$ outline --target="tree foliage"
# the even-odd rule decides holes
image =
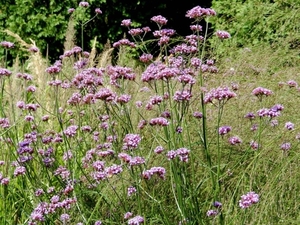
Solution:
[[[86,19],[92,18],[95,14],[95,8],[101,8],[103,14],[98,16],[94,19],[84,26],[84,34],[83,41],[87,51],[90,46],[89,41],[97,37],[98,43],[97,47],[101,50],[104,44],[109,40],[113,42],[123,37],[125,30],[119,25],[123,19],[130,18],[136,26],[149,26],[151,16],[160,14],[168,18],[169,21],[168,26],[178,31],[181,35],[187,33],[189,28],[189,19],[183,20],[184,16],[187,10],[197,5],[204,7],[210,7],[210,1],[203,1],[188,0],[183,3],[170,0],[158,1],[159,0],[147,1],[134,0],[128,1],[106,0],[89,0],[90,7],[86,11]],[[70,16],[68,9],[78,7],[79,1],[73,0],[56,1],[54,0],[0,0],[0,26],[3,30],[8,29],[17,34],[25,41],[30,42],[29,38],[33,39],[44,55],[50,54],[54,59],[63,52],[63,43],[65,39],[65,34]],[[77,45],[81,46],[81,35],[79,22],[76,27]],[[4,33],[0,31],[0,40],[6,40],[15,41]]]

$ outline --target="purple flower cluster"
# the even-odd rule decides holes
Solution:
[[[152,21],[156,23],[160,26],[167,24],[168,20],[164,17],[160,15],[156,15],[158,16],[154,16],[151,18],[151,22]]]
[[[227,39],[231,37],[229,33],[228,32],[219,30],[219,31],[216,32],[216,36],[220,39]]]
[[[142,177],[147,180],[150,180],[153,175],[156,174],[162,179],[164,180],[165,179],[165,175],[166,171],[165,168],[161,167],[152,167],[151,169],[147,170],[142,173]]]
[[[269,108],[263,108],[257,111],[257,115],[260,117],[270,117],[272,118],[280,116],[280,112],[285,108],[282,105],[278,104],[277,104],[272,107],[268,109]]]
[[[114,49],[115,48],[121,46],[128,46],[134,48],[136,47],[136,44],[132,42],[131,42],[127,39],[122,39],[118,41],[113,44]]]
[[[156,126],[154,125],[163,126],[167,126],[169,125],[169,121],[166,119],[162,117],[158,117],[156,118],[152,118],[149,123],[151,126]]]
[[[132,150],[137,148],[141,140],[141,138],[139,134],[126,134],[123,140],[123,145],[122,149],[125,150]]]
[[[236,95],[234,92],[230,91],[228,87],[223,87],[225,88],[219,87],[215,89],[213,89],[206,94],[204,98],[204,102],[207,103],[213,103],[214,100],[221,101],[226,101],[237,96]]]
[[[259,195],[252,191],[244,195],[242,195],[240,200],[239,201],[239,206],[244,209],[244,208],[248,208],[252,205],[258,203],[259,199]]]
[[[219,128],[219,133],[220,135],[224,135],[230,132],[232,128],[229,126],[223,126]]]
[[[144,223],[144,218],[142,216],[138,215],[128,220],[128,225],[138,225]]]
[[[258,97],[265,96],[269,96],[273,94],[274,93],[270,90],[262,87],[259,87],[255,88],[252,92],[252,94]]]
[[[3,68],[0,68],[0,76],[7,76],[7,77],[11,75],[13,73],[7,69]]]
[[[234,137],[230,137],[229,140],[228,140],[231,145],[236,145],[242,143],[242,140],[237,136],[232,136]]]
[[[15,46],[14,43],[6,41],[2,41],[1,43],[0,41],[0,46],[1,46],[8,49],[11,48],[13,48]]]
[[[172,150],[170,151],[166,154],[169,161],[170,160],[171,160],[175,158],[175,157],[179,157],[180,161],[184,162],[188,162],[188,157],[190,152],[191,151],[185,148],[180,148],[176,150]]]
[[[187,17],[192,19],[199,20],[205,17],[211,16],[215,16],[216,14],[216,13],[213,9],[207,8],[203,8],[199,6],[197,6],[187,11],[186,16]]]

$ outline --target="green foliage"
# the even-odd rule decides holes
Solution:
[[[215,0],[212,2],[212,6],[218,13],[218,15],[213,22],[213,26],[217,29],[226,30],[232,35],[232,40],[231,44],[235,44],[237,46],[246,46],[250,44],[267,43],[274,46],[282,46],[285,42],[289,48],[299,48],[300,27],[299,23],[300,17],[299,11],[300,11],[300,0],[276,0],[272,1],[262,0],[254,0],[250,1],[238,0],[227,0],[219,1]]]

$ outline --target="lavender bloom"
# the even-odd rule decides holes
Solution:
[[[231,131],[231,127],[229,126],[223,126],[219,128],[219,133],[220,135],[224,135]]]
[[[251,191],[244,195],[242,195],[240,200],[239,201],[239,206],[244,209],[244,208],[248,208],[252,205],[258,203],[259,199],[259,195],[254,192]]]
[[[290,130],[294,130],[294,124],[290,122],[286,122],[285,127],[286,129]]]
[[[142,216],[138,215],[128,220],[128,225],[138,225],[142,223],[144,223],[144,218]]]
[[[122,149],[125,150],[129,150],[136,149],[141,140],[141,138],[139,134],[126,134],[124,139],[123,140],[123,145]]]
[[[8,49],[11,48],[15,47],[14,46],[14,43],[6,41],[2,41],[1,43],[0,41],[0,46],[1,46]]]
[[[151,18],[151,22],[152,21],[156,22],[159,26],[165,25],[168,21],[166,18],[160,15],[156,16],[154,16]]]
[[[99,220],[95,222],[94,225],[101,225],[103,223]]]
[[[216,36],[220,39],[227,39],[231,37],[229,33],[228,32],[219,30],[219,31],[216,32]]]

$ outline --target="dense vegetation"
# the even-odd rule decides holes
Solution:
[[[287,25],[280,30],[275,29],[264,36],[254,35],[269,28],[265,24],[272,24],[271,14],[260,20],[252,14],[250,1],[228,5],[227,1],[213,2],[215,10],[198,6],[189,8],[181,17],[190,22],[187,26],[188,34],[184,35],[170,28],[168,19],[161,15],[151,15],[147,23],[137,21],[129,14],[114,23],[119,26],[112,35],[126,34],[126,38],[114,41],[102,52],[92,37],[87,37],[83,28],[99,26],[96,20],[106,18],[105,5],[95,6],[96,1],[82,2],[69,11],[68,17],[74,19],[61,21],[68,24],[61,36],[62,43],[50,62],[39,48],[43,48],[43,38],[30,40],[10,31],[7,37],[11,42],[4,40],[0,42],[1,56],[0,63],[0,224],[78,224],[126,224],[130,225],[151,224],[189,225],[210,224],[293,224],[298,225],[300,204],[297,198],[300,191],[299,179],[300,173],[299,133],[300,120],[297,107],[299,96],[299,54],[294,36],[288,37],[290,19],[281,20]],[[294,1],[263,2],[254,0],[256,8],[270,6],[275,15],[284,12],[297,16],[298,3]],[[248,21],[240,15],[240,11],[247,15],[249,21],[257,21],[243,30],[238,26]],[[76,21],[90,21],[83,26],[76,27]],[[117,58],[112,61],[112,52],[116,48],[118,52]],[[23,52],[27,54],[21,62],[17,56]],[[215,30],[208,30],[208,24],[214,25]],[[157,50],[156,55],[152,54],[152,47]],[[230,18],[231,25],[224,21]],[[90,51],[87,46],[91,40]]]

